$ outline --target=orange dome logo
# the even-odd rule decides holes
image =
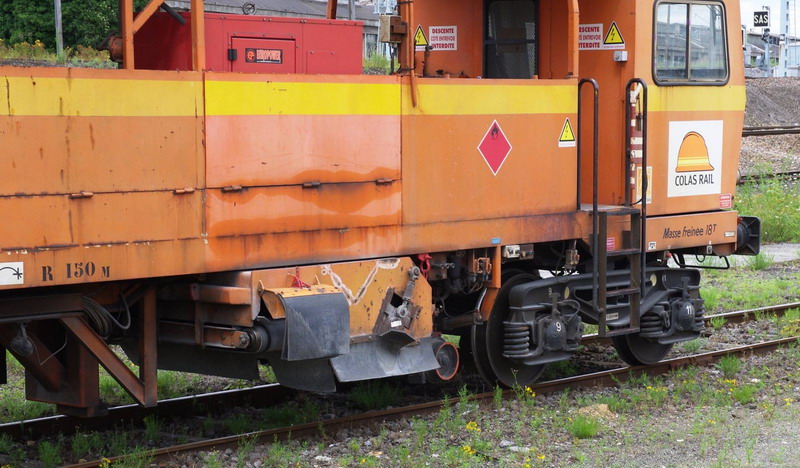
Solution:
[[[678,158],[676,172],[712,171],[715,168],[710,164],[708,149],[704,137],[697,132],[691,131],[685,135],[681,144],[678,154]]]

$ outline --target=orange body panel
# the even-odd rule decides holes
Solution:
[[[304,188],[300,186],[292,186],[261,188],[250,188],[241,193],[223,193],[217,190],[207,190],[207,212],[208,235],[212,237],[247,235],[268,232],[276,233],[393,225],[399,224],[400,219],[401,197],[399,184],[379,185],[371,182],[361,183],[347,183],[325,184],[317,188]]]
[[[262,116],[212,116],[207,118],[207,166],[209,187],[222,187],[231,185],[254,186],[291,185],[309,182],[373,182],[380,179],[400,180],[399,116],[328,115],[322,116],[294,115]],[[362,133],[341,131],[348,127],[364,129]],[[365,164],[364,158],[368,154],[369,164]],[[236,134],[238,138],[227,138]]]
[[[425,36],[429,36],[430,27],[439,26],[457,26],[457,50],[432,50],[427,54],[421,50],[416,52],[416,69],[420,76],[423,72],[423,64],[429,75],[434,75],[439,69],[445,76],[474,78],[483,75],[483,9],[480,2],[473,2],[457,8],[446,2],[422,2],[414,4],[414,24],[409,24],[409,34],[415,34],[417,27],[421,27]]]

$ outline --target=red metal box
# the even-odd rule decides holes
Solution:
[[[206,69],[216,71],[260,73],[355,74],[362,73],[362,39],[363,27],[360,21],[214,14],[205,13],[206,48]],[[137,68],[160,70],[190,70],[192,66],[191,41],[191,28],[187,11],[180,14],[188,21],[183,25],[166,13],[160,12],[152,17],[135,35],[135,61]]]

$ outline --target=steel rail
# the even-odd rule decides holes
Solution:
[[[795,170],[791,171],[786,171],[770,173],[747,174],[741,175],[737,181],[737,185],[742,185],[746,182],[778,179],[787,179],[792,180],[800,177],[800,170]]]
[[[297,392],[279,384],[267,384],[241,389],[235,389],[162,400],[155,407],[143,407],[136,404],[123,405],[109,408],[107,414],[87,419],[71,416],[60,415],[0,424],[0,434],[5,434],[17,438],[24,436],[31,437],[39,437],[55,433],[64,434],[71,434],[80,430],[90,420],[93,430],[111,428],[123,422],[140,421],[151,414],[168,415],[181,415],[200,407],[207,409],[224,408],[251,403],[270,401],[280,402]]]
[[[800,125],[779,125],[777,126],[768,126],[748,127],[744,127],[742,133],[742,137],[761,136],[775,135],[796,134],[800,133]]]
[[[404,407],[364,413],[352,416],[254,432],[245,434],[189,443],[155,450],[148,453],[155,463],[166,462],[180,454],[208,450],[236,449],[241,441],[251,439],[262,443],[315,436],[331,431],[397,420],[402,418],[422,416],[436,412],[447,404],[457,404],[462,398],[453,398],[446,401],[437,401]],[[697,365],[710,365],[726,355],[744,356],[765,354],[787,344],[798,343],[800,336],[791,337],[667,360],[647,366],[623,367],[544,382],[530,386],[533,391],[540,394],[553,393],[568,388],[588,388],[600,386],[613,386],[639,375],[662,375],[676,369]],[[481,402],[490,401],[495,397],[494,392],[487,392],[463,398]],[[98,466],[100,459],[89,462],[68,465],[73,468],[89,468]],[[504,395],[507,399],[513,395],[513,389],[504,391]],[[123,460],[125,455],[108,459],[112,462]]]

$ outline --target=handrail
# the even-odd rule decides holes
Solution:
[[[592,237],[593,275],[593,308],[597,313],[598,307],[597,300],[599,287],[597,274],[599,266],[597,253],[599,245],[598,240],[599,223],[598,216],[599,207],[598,200],[598,172],[599,164],[598,160],[599,148],[599,86],[596,80],[589,78],[579,80],[578,87],[578,113],[576,125],[577,153],[577,192],[576,209],[581,210],[581,152],[582,148],[581,127],[582,116],[581,91],[584,84],[591,83],[593,90],[593,190],[592,215]]]
[[[626,85],[625,89],[626,99],[625,112],[626,118],[625,122],[626,146],[630,145],[631,137],[630,123],[632,119],[630,101],[630,92],[632,85],[637,84],[643,88],[641,93],[643,110],[642,125],[642,148],[641,153],[642,179],[642,198],[632,204],[641,203],[641,234],[640,242],[641,256],[640,254],[641,268],[640,289],[642,299],[645,295],[646,259],[646,249],[647,237],[646,233],[647,205],[647,192],[649,183],[647,172],[647,135],[648,127],[647,123],[648,109],[648,87],[646,82],[640,78],[632,78]],[[625,185],[629,183],[630,179],[631,151],[626,151],[625,167],[626,173],[626,178]],[[630,206],[630,188],[626,191],[626,204]]]

